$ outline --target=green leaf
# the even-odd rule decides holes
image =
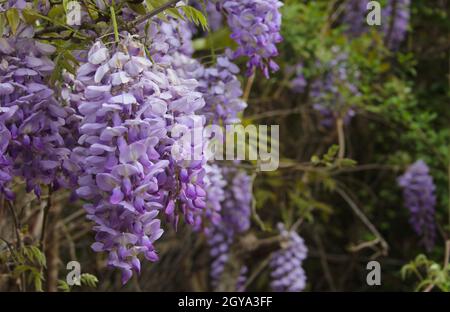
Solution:
[[[80,277],[82,286],[83,285],[85,285],[92,288],[96,288],[97,286],[98,281],[97,277],[91,274],[87,273],[83,273]]]
[[[188,6],[182,6],[181,8],[184,13],[185,14],[187,19],[192,22],[196,25],[198,26],[200,25],[205,31],[209,30],[208,22],[206,18],[202,12],[198,10],[191,6],[187,5]]]
[[[33,272],[33,274],[34,286],[36,291],[41,292],[43,291],[42,286],[42,274],[39,272]]]
[[[135,12],[140,15],[144,15],[146,14],[146,10],[145,6],[141,3],[140,4],[128,3],[128,6]]]
[[[31,270],[31,267],[27,265],[19,265],[15,267],[13,271],[13,275],[16,277],[20,276],[23,273],[27,271]]]
[[[15,34],[17,30],[18,26],[20,22],[20,16],[18,10],[15,8],[11,8],[13,9],[9,9],[6,13],[6,16],[10,27],[13,34]]]
[[[113,6],[111,6],[110,9],[111,17],[113,24],[115,39],[116,42],[120,41],[119,40],[119,35],[118,26],[116,18],[115,10]]]
[[[67,283],[68,282],[66,282],[62,280],[58,280],[58,284],[57,288],[63,292],[70,292],[71,288]]]

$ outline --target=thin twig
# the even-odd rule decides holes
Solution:
[[[47,203],[44,209],[43,221],[42,226],[42,230],[40,240],[40,244],[39,244],[42,249],[43,252],[44,250],[45,238],[47,221],[48,217],[48,213],[51,207],[52,203],[52,191],[50,186],[49,188],[47,202]]]
[[[344,125],[343,120],[340,116],[336,121],[336,125],[337,129],[338,137],[339,150],[338,157],[340,159],[344,158],[345,154],[345,140]]]
[[[22,246],[22,242],[20,232],[20,224],[16,213],[15,212],[14,207],[13,207],[11,202],[9,201],[7,201],[7,205],[10,210],[11,214],[13,218],[14,225],[16,237],[17,239],[17,243],[16,243],[19,250]]]
[[[388,249],[388,244],[377,229],[359,208],[346,192],[339,187],[337,187],[336,190],[341,197],[345,200],[352,209],[354,212],[372,233],[378,238],[382,248],[385,254]]]
[[[165,4],[153,10],[147,14],[135,20],[132,24],[133,27],[138,25],[144,22],[148,19],[152,18],[152,17],[157,15],[167,9],[175,7],[176,5],[180,0],[171,0]]]
[[[316,232],[315,231],[313,236],[319,251],[320,262],[326,279],[328,283],[331,290],[332,291],[336,291],[335,283],[330,270],[329,267],[327,259],[327,255],[324,248],[322,241],[318,233]]]
[[[243,96],[243,99],[246,103],[248,100],[250,95],[251,89],[253,85],[255,77],[255,73],[253,73],[249,78],[247,82]]]

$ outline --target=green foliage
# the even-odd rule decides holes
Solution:
[[[80,285],[79,287],[85,286],[91,288],[96,288],[98,283],[98,281],[97,277],[91,274],[87,273],[83,273],[80,277]],[[64,292],[70,292],[74,286],[78,285],[70,286],[66,281],[62,280],[58,280],[58,290]]]
[[[419,254],[415,259],[402,267],[401,272],[402,278],[405,279],[411,276],[415,276],[418,280],[417,286],[415,288],[416,291],[429,291],[435,287],[442,291],[446,292],[450,292],[450,267],[448,263],[443,267],[439,264],[429,259],[424,254]]]
[[[10,262],[13,263],[12,277],[16,278],[23,278],[27,284],[33,285],[35,291],[43,291],[42,285],[44,280],[44,270],[46,267],[46,257],[38,247],[31,245],[29,246],[23,246],[17,249],[9,249],[8,252],[3,255],[2,260],[6,263]]]

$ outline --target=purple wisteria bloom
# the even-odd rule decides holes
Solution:
[[[50,1],[48,0],[32,1],[34,0],[8,0],[6,1],[2,1],[2,3],[0,3],[0,12],[5,11],[11,8],[15,8],[19,10],[22,10],[26,8],[33,8],[35,9],[40,13],[45,15],[49,13],[50,7]]]
[[[260,68],[266,77],[269,78],[269,71],[276,71],[280,68],[272,59],[278,55],[277,44],[282,41],[282,37],[280,33],[281,25],[281,15],[279,9],[283,4],[277,0],[255,0],[251,1],[231,0],[217,0],[217,6],[227,14],[227,21],[232,33],[231,38],[236,41],[238,47],[233,56],[235,58],[243,56],[248,57],[247,68],[247,73],[249,76],[253,74],[256,68]]]
[[[223,54],[217,56],[216,63],[209,67],[205,67],[196,60],[188,56],[178,53],[175,54],[172,59],[172,65],[180,76],[188,78],[193,78],[199,81],[199,85],[196,90],[202,93],[206,103],[201,112],[206,118],[207,124],[227,124],[238,123],[240,120],[239,115],[248,106],[241,97],[243,96],[242,86],[237,76],[239,69],[230,59],[230,55],[231,51],[228,50]]]
[[[436,188],[432,177],[429,172],[429,168],[424,161],[418,160],[408,168],[404,174],[398,178],[398,184],[403,190],[404,205],[410,212],[410,222],[415,232],[422,237],[422,241],[428,251],[432,249],[434,245],[436,236],[435,209],[436,201],[435,190]]]
[[[393,50],[397,50],[407,33],[410,17],[410,0],[387,0],[386,6],[382,7],[381,16],[381,27],[375,25],[383,34],[387,47]],[[347,0],[342,22],[347,26],[347,33],[353,37],[358,36],[366,32],[371,28],[366,21],[368,0]]]
[[[366,19],[367,13],[367,5],[369,2],[369,0],[349,0],[345,2],[345,10],[342,19],[343,24],[347,26],[346,32],[353,37],[356,37],[361,35],[367,31],[368,27]]]
[[[302,262],[307,256],[308,250],[302,238],[294,231],[290,231],[286,230],[283,224],[279,224],[278,227],[283,240],[281,249],[273,253],[270,260],[271,276],[272,280],[271,285],[272,289],[277,292],[298,292],[303,290],[306,285],[306,275],[302,267]]]
[[[303,72],[303,65],[304,64],[300,63],[292,67],[287,68],[286,70],[287,74],[291,74],[290,75],[294,74],[294,78],[295,79],[291,80],[290,86],[293,92],[298,93],[303,93],[305,90],[306,85],[307,87],[307,82]]]
[[[198,90],[204,94],[206,104],[202,111],[206,116],[208,121],[214,124],[219,124],[222,122],[226,124],[238,123],[241,119],[237,116],[248,106],[242,99],[243,92],[241,84],[237,77],[239,69],[235,64],[231,62],[227,54],[217,56],[217,65],[205,69],[203,77],[199,78],[200,85]]]
[[[189,128],[193,120],[202,117],[194,114],[205,105],[201,93],[194,91],[198,83],[194,80],[180,79],[172,69],[154,65],[145,55],[144,47],[127,34],[116,48],[108,49],[100,42],[94,43],[87,56],[87,62],[79,67],[76,78],[82,85],[81,95],[74,93],[75,101],[79,101],[77,108],[83,118],[80,127],[79,147],[74,148],[72,156],[82,167],[83,173],[79,178],[78,195],[89,202],[85,207],[89,219],[95,222],[96,240],[92,247],[96,251],[107,251],[109,255],[109,265],[121,269],[124,284],[135,272],[140,273],[140,254],[150,261],[156,261],[158,257],[153,244],[163,233],[157,215],[161,209],[176,224],[181,213],[188,223],[194,223],[193,216],[206,206],[202,198],[206,195],[202,189],[202,162],[181,162],[172,158],[171,147],[176,140],[169,135],[174,125],[181,124]]]
[[[392,0],[388,1],[388,5],[384,8],[382,13],[385,19],[389,21],[388,23],[382,23],[382,29],[385,35],[386,44],[390,49],[394,50],[398,49],[400,45],[405,38],[407,33],[410,17],[410,0]]]
[[[209,28],[213,31],[215,31],[219,29],[223,26],[223,18],[222,13],[218,10],[216,5],[215,3],[210,1],[206,1],[206,5],[205,10],[206,8],[206,14],[208,21]],[[204,0],[199,0],[202,1]]]
[[[318,65],[322,72],[319,77],[312,81],[310,95],[314,109],[321,115],[321,125],[328,128],[332,127],[338,117],[343,118],[345,123],[349,122],[356,113],[348,99],[356,100],[354,99],[360,95],[360,93],[354,82],[358,76],[358,72],[351,71],[347,64],[347,55],[341,52],[336,48],[332,49],[337,56],[331,61],[327,63]]]
[[[210,274],[213,287],[217,287],[225,268],[225,266],[229,259],[229,252],[237,234],[243,233],[249,229],[250,224],[252,193],[252,178],[244,172],[234,168],[222,168],[222,173],[224,177],[230,184],[225,187],[225,198],[222,203],[221,212],[221,219],[220,223],[211,225],[206,231],[208,242],[211,247],[210,254],[213,260],[211,266]],[[246,269],[242,268],[240,276],[237,282],[236,289],[243,290],[242,288],[245,283]]]
[[[65,121],[70,112],[59,104],[55,97],[54,92],[47,84],[47,80],[54,69],[54,65],[49,56],[56,50],[53,46],[32,40],[33,32],[32,28],[21,25],[13,37],[0,39],[0,127],[1,137],[0,152],[0,167],[2,171],[0,179],[0,187],[10,200],[14,196],[5,184],[14,176],[24,178],[27,192],[34,191],[38,197],[41,193],[41,185],[58,186],[58,178],[62,164],[69,156],[70,150],[64,147],[64,141],[61,134],[65,125]]]
[[[226,185],[226,182],[223,177],[221,168],[215,164],[208,164],[204,166],[205,172],[205,178],[204,180],[206,196],[206,206],[203,212],[203,217],[206,221],[202,222],[202,229],[209,227],[209,222],[213,226],[219,225],[222,220],[220,215],[221,211],[222,203],[225,199],[225,193],[224,189]],[[199,231],[201,228],[197,228]]]
[[[192,41],[192,32],[187,22],[180,20],[176,20],[172,18],[168,18],[168,21],[163,21],[159,19],[155,19],[147,26],[143,24],[139,26],[141,36],[147,39],[148,45],[148,49],[153,61],[157,63],[169,65],[172,63],[173,55],[177,52],[181,54],[191,56],[193,52]]]

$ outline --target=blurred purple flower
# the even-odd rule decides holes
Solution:
[[[434,245],[436,237],[435,209],[436,201],[435,190],[436,188],[432,177],[429,172],[429,168],[424,161],[418,160],[408,168],[404,174],[398,178],[398,184],[403,189],[404,205],[410,212],[410,222],[415,232],[422,237],[422,241],[428,251],[432,249]]]
[[[302,238],[294,231],[290,231],[286,230],[283,224],[279,224],[278,227],[283,240],[281,249],[273,253],[270,260],[271,276],[272,280],[271,285],[272,289],[277,292],[298,292],[303,290],[306,285],[306,275],[302,267],[302,262],[307,256],[308,250]]]

